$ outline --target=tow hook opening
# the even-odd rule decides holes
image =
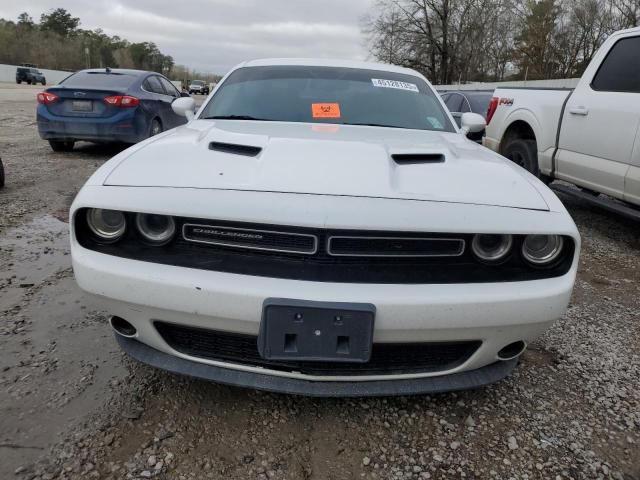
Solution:
[[[110,319],[110,324],[112,328],[117,334],[127,338],[131,338],[137,336],[137,330],[131,323],[120,317],[116,316],[112,316]]]
[[[510,360],[519,356],[523,353],[527,346],[524,341],[517,341],[507,345],[500,350],[497,355],[498,358],[503,361]]]

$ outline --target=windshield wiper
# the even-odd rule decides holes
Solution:
[[[341,122],[342,125],[366,126],[378,127],[393,128],[406,128],[404,127],[397,126],[391,125],[382,124],[370,123],[355,123]]]
[[[259,118],[247,115],[215,115],[213,116],[203,117],[203,119],[211,119],[234,120],[242,120],[263,121],[272,121],[268,119]]]

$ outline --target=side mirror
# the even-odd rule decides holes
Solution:
[[[190,97],[190,94],[186,91],[181,91],[180,93],[180,97]]]
[[[190,121],[195,117],[195,101],[190,97],[183,97],[175,99],[172,103],[171,106],[174,112],[178,115],[185,117]]]
[[[480,115],[476,113],[467,112],[462,114],[461,121],[461,132],[466,135],[470,133],[476,133],[480,132],[486,128],[486,122],[484,118]]]

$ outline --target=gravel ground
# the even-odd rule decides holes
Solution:
[[[71,154],[55,154],[36,135],[31,90],[0,85],[0,152],[7,169],[7,187],[0,192],[0,478],[37,479],[218,479],[400,479],[457,478],[536,479],[595,478],[640,479],[640,260],[640,227],[577,202],[566,202],[583,236],[583,253],[574,295],[568,313],[527,351],[512,376],[497,384],[481,390],[438,395],[379,399],[308,399],[228,387],[167,374],[132,362],[119,352],[106,324],[106,317],[76,288],[69,265],[66,211],[75,193],[91,172],[119,149],[81,145]]]

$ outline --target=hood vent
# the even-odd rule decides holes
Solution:
[[[429,163],[445,163],[445,156],[439,153],[435,154],[428,154],[412,153],[410,154],[392,154],[391,157],[397,164],[402,165],[422,164]]]
[[[217,142],[212,142],[208,145],[210,150],[239,155],[255,157],[261,152],[262,148],[260,147],[244,145],[227,143]]]

